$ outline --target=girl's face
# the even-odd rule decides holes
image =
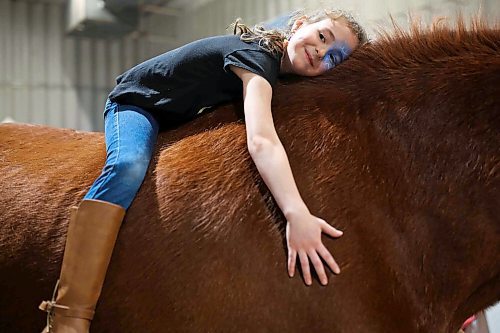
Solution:
[[[298,18],[293,25],[292,30],[292,35],[286,46],[286,50],[282,58],[281,73],[291,73],[304,76],[316,76],[321,74],[334,67],[346,59],[359,44],[356,36],[347,26],[342,19],[335,21],[329,18],[313,23],[308,23],[304,20]]]

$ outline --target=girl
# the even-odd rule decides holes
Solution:
[[[323,286],[328,282],[320,256],[336,274],[340,272],[338,265],[321,241],[322,231],[336,238],[343,233],[309,212],[297,189],[285,151],[276,133],[271,113],[272,88],[280,74],[286,73],[307,76],[317,76],[336,66],[348,57],[354,49],[366,41],[366,34],[350,15],[339,11],[317,11],[310,13],[295,13],[284,30],[268,30],[257,26],[252,29],[236,21],[234,25],[235,35],[218,36],[199,40],[141,63],[118,77],[116,86],[110,94],[104,111],[107,158],[104,168],[77,209],[72,210],[60,277],[56,286],[57,296],[51,301],[42,302],[40,308],[48,312],[48,323],[44,332],[88,332],[120,225],[144,178],[152,155],[159,128],[159,119],[165,116],[176,121],[188,121],[208,107],[243,96],[248,150],[260,174],[287,220],[288,272],[293,277],[298,254],[306,285],[311,285],[310,259]]]

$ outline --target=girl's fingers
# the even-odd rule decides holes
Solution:
[[[308,257],[307,254],[303,251],[298,252],[303,275],[306,285],[311,285],[312,283],[311,275],[310,270]]]
[[[289,250],[288,263],[288,268],[289,276],[292,277],[293,277],[295,273],[296,259],[297,253],[295,250],[291,249]]]
[[[327,285],[328,281],[324,268],[323,264],[316,251],[312,250],[313,251],[308,252],[309,258],[310,258],[313,265],[317,274],[322,285]]]
[[[335,228],[327,223],[328,222],[323,221],[322,232],[323,232],[335,238],[342,236],[343,232]]]
[[[340,273],[340,269],[338,265],[331,254],[326,247],[322,244],[321,244],[317,250],[317,251],[322,258],[323,258],[330,268],[334,273],[338,274]]]

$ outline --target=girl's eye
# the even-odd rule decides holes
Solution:
[[[321,33],[320,31],[319,36],[321,40],[321,41],[325,42],[326,40],[326,39],[323,33]]]

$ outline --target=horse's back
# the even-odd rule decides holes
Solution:
[[[77,202],[85,187],[97,176],[105,157],[105,152],[102,138],[102,134],[49,127],[37,125],[19,124],[1,124],[0,129],[0,182],[4,185],[0,189],[0,218],[2,222],[0,229],[5,229],[0,238],[5,236],[9,228],[20,228],[17,221],[25,221],[25,229],[30,220],[46,221],[56,216],[61,207],[68,207]],[[43,228],[47,223],[34,223],[29,228]]]
[[[87,165],[82,161],[91,162],[97,162],[102,163],[102,161],[96,161],[96,150],[102,150],[102,156],[104,156],[103,136],[102,133],[89,132],[82,132],[69,129],[50,127],[40,125],[20,124],[0,124],[0,148],[2,152],[2,160],[0,166],[1,172],[12,171],[14,165],[22,166],[23,173],[30,172],[39,173],[39,170],[48,171],[55,175],[62,168],[67,168],[76,165]],[[93,161],[89,161],[90,157]]]
[[[104,154],[102,143],[102,135],[98,134],[36,125],[18,124],[0,124],[0,131],[0,220],[0,286],[4,297],[0,297],[0,306],[3,318],[8,318],[8,322],[0,321],[0,332],[33,331],[33,322],[22,318],[36,318],[41,315],[33,302],[47,298],[47,286],[57,279],[63,249],[67,223],[67,209],[76,203],[80,196],[82,189],[100,168]],[[10,303],[16,299],[16,307]],[[23,312],[15,311],[22,308]]]

